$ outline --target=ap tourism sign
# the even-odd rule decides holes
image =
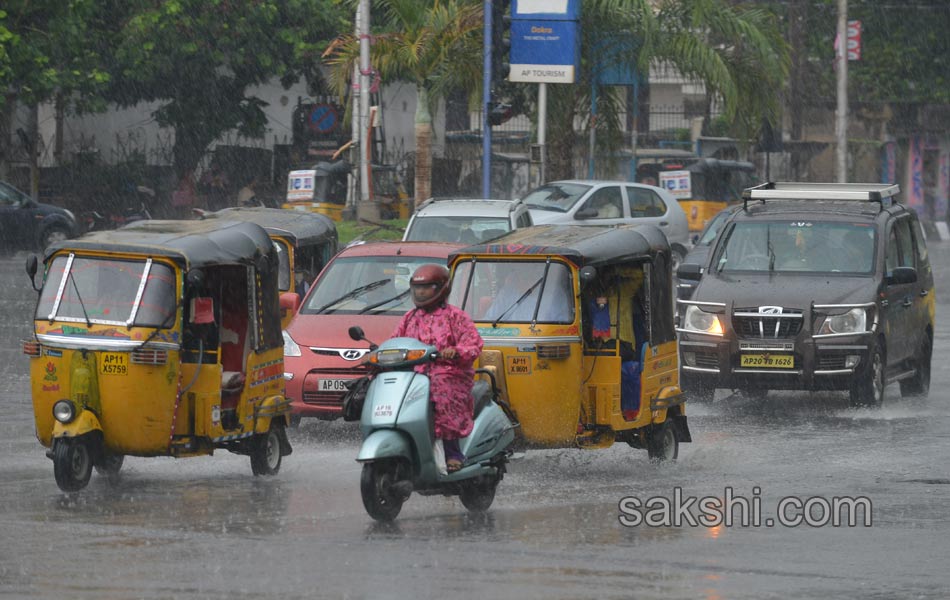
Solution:
[[[573,83],[579,66],[579,45],[578,22],[569,20],[550,20],[518,19],[511,22],[510,72],[508,80],[514,82],[543,83]]]

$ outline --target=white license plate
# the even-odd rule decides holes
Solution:
[[[320,379],[318,382],[318,390],[322,392],[330,391],[331,392],[345,392],[346,390],[345,384],[351,380],[348,379]]]

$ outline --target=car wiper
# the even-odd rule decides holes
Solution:
[[[492,326],[493,328],[497,327],[498,323],[510,312],[515,308],[531,294],[537,286],[543,282],[545,277],[543,275],[535,282],[513,303],[506,309],[493,321]]]
[[[567,210],[555,205],[527,204],[528,208],[534,209],[564,213]]]
[[[390,282],[392,279],[382,279],[355,288],[340,296],[332,301],[327,303],[320,307],[315,311],[317,314],[322,313],[329,308],[346,300],[354,298],[366,292],[370,291]]]
[[[770,273],[774,271],[775,255],[773,246],[771,242],[770,235],[770,227],[767,226],[767,251],[769,259],[769,271]]]
[[[369,311],[379,307],[390,303],[403,298],[409,294],[410,289],[408,289],[392,297],[379,302],[374,303],[366,307],[359,311],[359,314],[363,314]]]

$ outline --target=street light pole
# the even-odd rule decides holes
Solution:
[[[491,108],[492,62],[492,36],[493,0],[484,0],[483,5],[483,73],[482,126],[483,141],[482,148],[483,153],[482,162],[482,197],[486,199],[491,198],[491,149],[492,145],[491,126],[489,115]]]
[[[847,183],[847,151],[848,105],[847,84],[848,54],[847,43],[848,39],[847,30],[847,20],[848,0],[838,0],[837,41],[836,58],[837,74],[836,146],[836,166],[837,182],[842,183]]]

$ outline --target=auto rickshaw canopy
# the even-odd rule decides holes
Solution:
[[[259,266],[262,259],[276,263],[276,252],[270,237],[262,227],[251,222],[212,220],[199,221],[161,220],[146,220],[134,222],[119,229],[91,233],[75,239],[64,240],[48,247],[45,253],[45,260],[49,260],[57,252],[65,249],[95,252],[111,252],[165,257],[180,265],[186,270],[208,266],[231,264]]]
[[[338,244],[338,234],[333,220],[324,215],[305,211],[293,211],[282,209],[255,207],[233,207],[203,214],[202,219],[251,222],[260,225],[269,235],[287,238],[295,247],[328,244],[332,247],[329,255],[335,254]]]

